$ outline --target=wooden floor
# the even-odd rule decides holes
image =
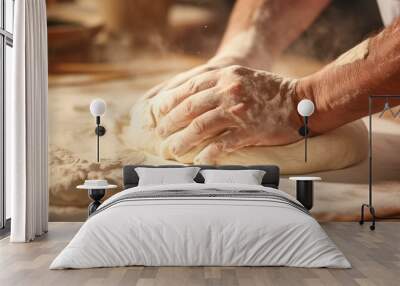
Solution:
[[[0,285],[5,286],[30,285],[52,285],[57,286],[66,285],[70,286],[79,285],[138,285],[142,286],[165,285],[169,286],[188,285],[252,285],[258,286],[265,285],[373,285],[400,285],[400,222],[379,222],[375,233],[369,230],[368,225],[360,226],[356,223],[342,223],[322,223],[324,228],[350,261],[354,268],[348,270],[332,269],[310,269],[279,267],[134,267],[79,270],[48,270],[49,264],[73,236],[80,227],[82,223],[50,223],[50,229],[47,235],[29,244],[10,244],[7,237],[0,241]]]

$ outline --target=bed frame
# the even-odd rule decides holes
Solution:
[[[200,165],[193,165],[202,169],[209,169],[232,170],[247,170],[251,169],[262,170],[267,171],[263,178],[262,183],[263,186],[270,187],[278,189],[279,185],[280,175],[280,171],[278,166],[272,165],[252,165],[248,166],[234,165],[222,165],[218,166]],[[123,167],[123,181],[124,189],[135,187],[138,185],[139,177],[135,170],[136,167],[142,167],[155,168],[153,167],[162,168],[181,168],[186,166],[180,165],[161,165],[157,166],[151,165],[128,165]],[[204,179],[200,173],[194,179],[198,183],[204,183]]]

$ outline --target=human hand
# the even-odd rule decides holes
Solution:
[[[213,163],[220,153],[228,153],[247,146],[278,145],[288,144],[301,139],[298,130],[302,123],[296,110],[297,100],[295,96],[295,89],[296,81],[268,72],[250,69],[241,66],[235,65],[207,71],[191,78],[187,81],[161,94],[159,98],[152,108],[156,118],[156,132],[168,143],[163,147],[168,149],[168,153],[178,157],[183,155],[195,147],[206,143],[206,147],[194,158],[194,163],[203,164]]]
[[[221,55],[216,55],[216,56],[207,61],[206,63],[193,68],[187,71],[178,74],[172,78],[165,81],[155,86],[149,90],[144,94],[142,100],[150,99],[162,93],[166,92],[179,86],[188,81],[192,78],[210,71],[236,64],[245,63],[247,60],[240,58]]]

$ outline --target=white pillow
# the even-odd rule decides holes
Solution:
[[[223,183],[238,184],[261,185],[264,176],[266,172],[261,170],[225,170],[211,169],[201,170],[200,172],[204,178],[206,184],[213,183]]]
[[[134,169],[137,173],[139,178],[138,186],[154,185],[175,184],[195,183],[194,179],[198,173],[200,169],[199,167],[165,168],[154,168],[138,167]]]

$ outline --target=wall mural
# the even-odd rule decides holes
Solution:
[[[183,128],[189,124],[185,111],[195,115],[202,108],[209,110],[214,97],[205,97],[194,110],[179,109],[171,115],[169,111],[182,85],[194,85],[193,76],[212,70],[206,61],[214,55],[223,36],[234,1],[183,1],[161,0],[154,1],[104,0],[100,1],[90,0],[62,1],[48,0],[49,63],[49,119],[50,221],[84,220],[89,202],[86,192],[75,188],[86,179],[105,178],[110,182],[122,186],[122,166],[129,164],[274,164],[280,166],[283,175],[311,173],[322,177],[323,181],[316,183],[315,201],[312,214],[320,220],[358,220],[361,203],[366,202],[368,191],[368,136],[365,118],[348,124],[327,133],[310,138],[308,163],[304,163],[304,140],[277,146],[267,146],[255,141],[243,144],[247,147],[211,149],[220,133],[211,129],[224,124],[224,117],[211,117],[208,127],[190,132]],[[351,4],[334,1],[314,22],[308,30],[285,51],[268,70],[290,78],[297,78],[313,73],[359,42],[368,35],[382,27],[375,1],[355,1]],[[378,216],[389,216],[400,212],[399,180],[400,160],[395,155],[400,142],[399,119],[395,120],[386,115],[374,118],[374,191]],[[107,133],[100,139],[100,164],[96,163],[95,119],[89,111],[90,102],[97,98],[103,99],[107,105],[106,113],[101,119]],[[294,183],[283,177],[280,188],[294,195]],[[260,128],[270,128],[268,118],[256,117]],[[247,137],[245,132],[231,136],[234,142],[244,142]]]

